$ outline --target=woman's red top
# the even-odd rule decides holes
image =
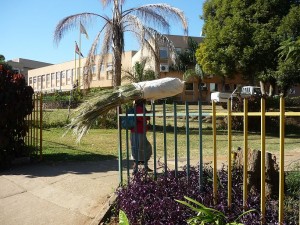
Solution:
[[[136,124],[136,128],[132,128],[131,131],[132,132],[138,131],[136,132],[138,133],[143,133],[144,131],[144,123],[143,116],[136,116],[137,120]],[[137,105],[136,110],[136,114],[143,114],[143,106],[141,105]],[[151,119],[149,118],[151,117],[147,116],[145,118],[146,129],[146,133],[148,129],[147,122],[149,120]]]

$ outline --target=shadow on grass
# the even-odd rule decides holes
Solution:
[[[80,154],[62,153],[44,153],[43,156],[43,160],[48,161],[58,162],[65,161],[92,161],[111,160],[116,160],[117,158],[116,156],[112,155],[104,155],[95,153],[91,153],[85,152],[84,154]]]

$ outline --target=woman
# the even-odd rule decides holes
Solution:
[[[146,134],[148,128],[147,124],[150,119],[150,117],[137,116],[136,119],[136,127],[132,128],[130,137],[131,141],[132,155],[134,159],[134,172],[136,172],[138,168],[137,162],[137,160],[139,165],[141,165],[145,164],[147,171],[153,171],[147,166],[150,158],[152,154],[152,147],[150,143],[147,139]],[[135,102],[136,108],[136,114],[143,114],[145,108],[145,112],[148,112],[147,111],[145,107],[146,101],[145,99],[140,99]],[[146,125],[146,127],[143,126]]]

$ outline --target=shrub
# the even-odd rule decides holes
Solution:
[[[24,118],[31,113],[33,109],[33,104],[32,100],[33,90],[31,87],[26,85],[25,78],[23,75],[7,70],[6,66],[0,63],[0,168],[3,167],[9,166],[12,160],[16,157],[27,156],[30,154],[25,146],[24,139],[28,130],[27,124]]]
[[[273,117],[268,116],[267,118],[266,116],[266,132],[275,133],[273,132],[278,132],[279,128],[279,116]],[[248,99],[248,112],[260,112],[261,110],[261,97],[259,96],[252,96],[252,97]],[[254,116],[252,117],[248,117],[248,129],[249,131],[258,132],[261,130],[261,118],[258,116]],[[232,129],[237,130],[243,130],[243,124],[244,118],[240,116],[236,116],[232,117]],[[232,109],[233,112],[242,112],[244,111],[243,106],[244,108],[244,100],[242,99],[235,98],[232,104],[233,104]],[[266,101],[266,111],[271,111],[278,110],[279,106],[279,104],[276,108],[274,103],[274,99],[272,98],[267,98]]]
[[[78,106],[82,101],[83,96],[81,91],[76,89],[71,93],[68,91],[69,92],[64,92],[56,91],[53,93],[48,93],[43,95],[43,98],[44,108],[68,108],[70,103],[71,103],[71,108],[74,108]]]
[[[190,172],[189,181],[187,179],[185,171],[179,173],[176,179],[174,171],[170,171],[165,175],[158,176],[156,181],[151,175],[141,171],[134,176],[130,181],[127,186],[121,187],[117,192],[117,198],[115,207],[116,211],[122,210],[126,213],[131,225],[138,224],[187,224],[187,219],[195,216],[194,212],[190,209],[175,201],[175,200],[184,200],[184,196],[188,196],[193,199],[208,207],[213,208],[225,214],[226,218],[226,222],[232,221],[243,213],[242,190],[242,182],[243,170],[234,168],[232,176],[233,180],[232,187],[232,206],[230,211],[227,206],[227,172],[224,167],[218,172],[218,200],[215,206],[213,199],[212,168],[206,167],[204,171],[204,180],[202,189],[200,192],[198,183],[199,171],[193,167]],[[255,192],[248,196],[247,205],[248,209],[256,209],[256,212],[251,212],[243,216],[239,221],[247,225],[256,225],[260,224],[260,197],[259,193]],[[277,224],[278,218],[278,200],[268,198],[266,206],[266,220],[268,224]],[[296,220],[290,221],[288,217],[285,217],[285,224],[297,224]]]

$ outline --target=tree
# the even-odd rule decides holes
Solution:
[[[0,55],[0,63],[4,63],[5,61],[5,56],[1,54]]]
[[[124,32],[130,32],[135,36],[141,45],[146,47],[155,54],[155,50],[150,43],[150,40],[162,41],[170,46],[171,44],[166,37],[152,27],[155,26],[168,33],[170,26],[168,19],[178,21],[182,24],[185,33],[187,33],[187,22],[183,12],[182,11],[167,4],[150,4],[123,10],[123,6],[126,0],[101,0],[102,5],[105,7],[112,3],[112,18],[107,17],[109,16],[86,12],[69,16],[61,20],[56,27],[54,35],[54,39],[58,44],[66,32],[73,28],[77,28],[80,22],[84,25],[96,18],[104,22],[104,24],[94,40],[87,58],[86,65],[89,68],[95,64],[95,57],[99,44],[103,44],[99,55],[103,56],[112,50],[113,58],[113,85],[118,87],[121,83],[121,62],[122,54],[124,51]],[[103,61],[103,57],[100,57],[98,67],[100,67]],[[103,40],[99,40],[103,35]]]
[[[13,69],[11,65],[7,64],[7,62],[5,60],[5,56],[1,54],[0,55],[0,64],[2,65],[3,69],[12,71],[12,69]]]
[[[284,60],[285,61],[290,60],[294,62],[295,64],[299,64],[300,62],[300,35],[296,41],[293,41],[290,39],[283,41],[278,49],[280,51],[279,55],[280,59]]]
[[[192,38],[188,36],[188,48],[184,51],[179,53],[178,52],[176,56],[174,65],[172,67],[174,70],[183,72],[183,80],[187,81],[196,80],[197,85],[199,92],[199,97],[201,100],[201,86],[200,88],[201,81],[204,75],[203,71],[199,64],[197,64],[196,57],[196,52],[198,47],[198,43]]]
[[[28,125],[26,120],[26,116],[32,114],[33,106],[32,96],[34,92],[31,86],[26,85],[25,77],[21,74],[14,72],[9,65],[4,62],[5,57],[3,56],[0,62],[0,132],[0,169],[9,166],[14,158],[28,156],[32,153],[25,145],[25,138],[28,131]]]
[[[190,69],[186,70],[184,74],[183,75],[184,80],[187,81],[191,80],[192,79],[196,79],[197,86],[199,91],[199,97],[200,101],[202,99],[201,86],[201,80],[203,79],[204,75],[204,73],[200,65],[198,64],[196,64],[194,69]]]
[[[122,80],[127,80],[131,82],[137,83],[138,82],[150,80],[153,80],[157,78],[154,71],[153,70],[145,69],[145,67],[147,60],[146,58],[145,58],[140,61],[142,62],[136,62],[131,71],[130,70],[126,70],[122,71],[126,74],[122,77]]]
[[[174,62],[173,69],[175,70],[184,72],[191,68],[195,66],[197,62],[196,61],[196,56],[195,56],[197,48],[198,48],[198,44],[193,38],[189,37],[188,38],[188,49],[179,53],[176,53],[175,64]]]
[[[203,9],[203,18],[205,22],[203,29],[205,37],[204,42],[200,44],[197,54],[197,61],[202,67],[205,73],[218,75],[224,78],[229,77],[229,78],[239,74],[253,84],[257,81],[262,81],[262,86],[266,81],[273,85],[276,79],[275,74],[278,65],[276,49],[279,47],[277,28],[280,24],[283,17],[288,13],[293,1],[280,0],[270,1],[257,0],[253,1],[231,0],[233,1],[212,0],[205,2]]]
[[[279,58],[279,61],[277,69],[276,74],[277,83],[283,95],[286,95],[289,88],[292,86],[300,83],[300,6],[295,5],[291,8],[289,12],[283,19],[281,24],[278,29],[278,35],[281,41],[280,46],[277,50]]]

